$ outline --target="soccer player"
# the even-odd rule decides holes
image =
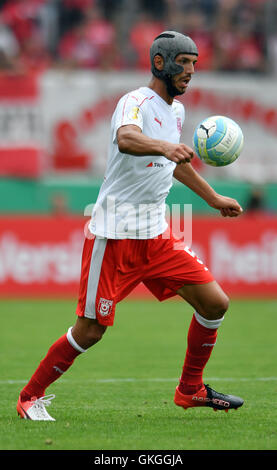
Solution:
[[[178,295],[190,304],[194,310],[187,338],[187,350],[179,383],[175,390],[174,403],[184,408],[203,406],[224,410],[240,407],[243,403],[242,398],[217,392],[203,383],[203,372],[215,344],[218,331],[228,307],[228,298],[201,260],[188,248],[180,249],[165,220],[165,201],[174,177],[200,196],[223,216],[235,217],[241,215],[242,209],[236,200],[218,194],[189,164],[195,153],[190,147],[180,142],[180,133],[185,118],[184,107],[175,97],[186,92],[193,74],[198,55],[197,47],[191,38],[174,31],[165,31],[154,40],[150,50],[153,75],[149,85],[130,92],[121,98],[112,117],[110,148],[105,177],[92,213],[88,234],[84,243],[76,324],[52,345],[27,384],[20,393],[17,408],[18,413],[22,418],[34,420],[54,420],[45,409],[55,395],[45,395],[45,390],[71,366],[76,358],[101,339],[107,327],[113,325],[116,304],[123,299],[142,281],[159,301]]]

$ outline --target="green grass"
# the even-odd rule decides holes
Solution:
[[[227,393],[238,394],[246,400],[241,410],[215,413],[210,408],[184,410],[174,405],[173,400],[174,390],[181,372],[185,353],[187,329],[193,312],[186,303],[179,301],[125,301],[117,306],[115,325],[108,329],[102,341],[84,354],[77,358],[74,365],[61,379],[50,386],[48,391],[57,395],[49,411],[56,418],[56,422],[34,422],[18,419],[15,408],[19,392],[30,376],[49,347],[75,320],[75,302],[58,300],[10,300],[0,302],[1,312],[1,370],[0,389],[1,395],[0,450],[99,450],[277,450],[277,399],[276,338],[277,322],[276,301],[232,301],[219,332],[217,344],[205,372],[205,380],[214,388]]]

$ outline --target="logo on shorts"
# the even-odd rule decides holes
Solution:
[[[100,298],[99,304],[98,307],[99,314],[102,316],[106,316],[110,314],[112,308],[113,302],[112,300],[108,300],[103,298]]]

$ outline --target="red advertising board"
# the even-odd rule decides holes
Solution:
[[[38,296],[77,296],[82,248],[87,220],[85,217],[0,217],[0,297]],[[192,248],[207,265],[219,283],[229,296],[246,296],[250,297],[263,296],[277,297],[277,217],[257,216],[242,216],[237,219],[227,219],[216,217],[194,218],[192,225]],[[136,290],[137,295],[146,295],[146,290],[140,285]]]
[[[27,75],[5,74],[0,77],[0,104],[1,108],[0,123],[0,176],[10,176],[32,178],[39,177],[44,169],[45,161],[45,150],[43,142],[43,134],[40,103],[40,89],[37,76],[34,74]]]
[[[277,296],[277,217],[257,216],[242,216],[237,219],[206,218],[193,220],[193,233],[192,231],[193,247],[203,259],[216,279],[229,295],[250,296]]]
[[[78,284],[80,272],[80,264],[84,233],[83,227],[86,222],[85,218],[63,217],[44,217],[0,217],[0,296],[75,296],[78,291]]]

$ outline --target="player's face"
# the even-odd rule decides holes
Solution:
[[[195,55],[185,54],[180,54],[176,57],[175,61],[177,64],[182,66],[184,70],[179,74],[174,75],[172,78],[172,83],[173,85],[180,93],[181,94],[185,93],[193,74],[194,74],[194,68],[197,61],[197,57]]]

